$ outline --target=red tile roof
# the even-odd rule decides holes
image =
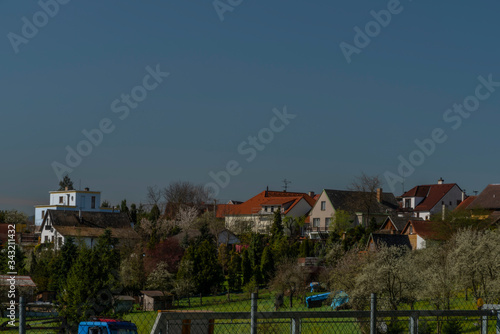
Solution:
[[[467,207],[478,197],[476,196],[469,196],[456,207],[455,210],[463,210],[467,209]]]
[[[228,204],[218,205],[217,210],[217,217],[222,218],[228,215],[249,215],[257,213],[262,209],[262,205],[281,205],[294,201],[283,214],[286,214],[299,202],[303,199],[312,207],[315,205],[315,200],[306,193],[280,192],[278,191],[264,191],[241,204],[234,205]]]
[[[418,204],[414,211],[429,211],[438,204],[441,200],[453,187],[458,185],[455,183],[451,184],[441,184],[425,185],[417,186],[402,195],[402,197],[424,197],[421,203]]]
[[[423,221],[417,220],[410,220],[407,224],[403,231],[404,234],[408,234],[409,225],[412,225],[413,229],[413,234],[416,234],[426,240],[430,239],[431,240],[444,240],[445,238],[443,232],[445,227],[442,222]]]

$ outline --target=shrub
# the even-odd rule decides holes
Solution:
[[[462,327],[460,321],[456,320],[450,320],[446,322],[445,322],[442,328],[442,334],[459,334],[463,332]]]

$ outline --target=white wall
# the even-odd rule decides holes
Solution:
[[[446,206],[446,210],[451,211],[457,207],[457,200],[461,202],[462,196],[462,192],[459,187],[456,184],[443,198],[443,199],[436,204],[436,206],[431,209],[431,213],[433,214],[438,213],[442,211],[442,200]]]
[[[325,218],[330,218],[334,215],[335,211],[324,189],[318,200],[312,209],[309,215],[310,219],[310,226],[312,227],[314,217],[320,219],[320,227],[323,231],[326,228],[325,223]],[[326,204],[325,210],[321,210],[321,203],[323,200]]]

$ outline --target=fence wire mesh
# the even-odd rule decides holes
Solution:
[[[280,296],[264,291],[253,302],[256,307],[254,324],[252,321],[252,297],[247,293],[213,296],[192,296],[175,300],[156,300],[145,302],[116,303],[115,312],[101,315],[95,315],[86,319],[94,322],[83,331],[78,331],[78,323],[69,323],[59,315],[55,304],[34,304],[30,303],[26,305],[26,333],[130,334],[136,331],[140,334],[231,333],[313,333],[370,333],[370,300],[364,300],[362,308],[357,309],[349,302],[333,310],[334,298],[329,298],[313,303],[305,299],[315,293],[290,296]],[[463,297],[447,301],[427,300],[400,302],[394,310],[394,301],[385,298],[377,298],[376,333],[411,333],[410,312],[421,312],[418,318],[418,334],[497,333],[497,312],[493,311],[487,315],[487,325],[483,316],[477,313],[478,307],[475,299]],[[448,306],[450,310],[468,311],[468,316],[444,316],[437,313],[430,315],[424,312],[436,312],[442,304]],[[99,331],[99,325],[102,321],[108,323],[109,331]],[[0,331],[14,331],[18,329],[5,326],[6,317]],[[120,321],[131,323],[132,327],[120,327]],[[486,299],[490,302],[497,302],[497,297]],[[395,313],[406,311],[404,316]]]

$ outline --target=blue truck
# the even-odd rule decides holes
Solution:
[[[134,323],[126,321],[114,319],[105,319],[103,318],[90,321],[86,321],[80,322],[78,329],[78,334],[137,334],[137,327]]]

